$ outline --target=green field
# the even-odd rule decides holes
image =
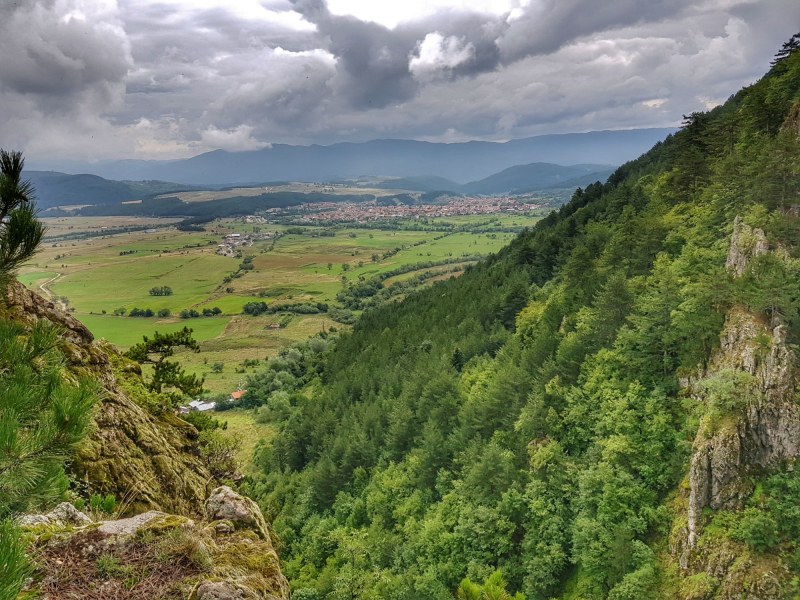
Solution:
[[[251,471],[254,467],[253,462],[253,453],[259,441],[264,440],[269,440],[275,435],[275,429],[273,425],[260,423],[256,421],[252,410],[236,409],[218,413],[212,413],[212,417],[228,425],[221,433],[225,436],[239,441],[240,446],[237,452],[237,458],[245,474],[252,474]]]
[[[206,232],[181,232],[172,227],[174,219],[137,219],[114,217],[46,218],[51,238],[44,243],[41,252],[20,271],[19,281],[68,307],[97,336],[126,349],[157,330],[164,333],[189,326],[200,343],[201,352],[178,355],[189,370],[206,378],[206,387],[214,393],[227,393],[241,383],[256,367],[243,367],[244,359],[264,359],[285,347],[331,327],[343,328],[324,314],[287,316],[265,315],[254,317],[241,314],[244,303],[255,301],[284,304],[320,301],[331,305],[344,284],[402,269],[411,270],[385,279],[385,286],[409,279],[416,274],[466,265],[501,248],[514,236],[510,233],[454,233],[426,230],[371,229],[336,227],[334,236],[320,235],[331,228],[305,226],[302,233],[286,234],[287,225],[250,224],[241,219],[218,220],[206,225]],[[429,220],[453,225],[520,226],[533,224],[537,217],[521,215],[480,215]],[[280,238],[258,240],[250,246],[240,247],[241,258],[217,255],[217,246],[226,234],[278,232]],[[167,318],[116,316],[114,311],[135,309],[170,310]],[[223,312],[220,316],[180,319],[179,312],[217,307]],[[115,228],[148,226],[152,230],[103,234]],[[173,293],[167,296],[151,296],[149,289],[168,285]],[[245,257],[252,257],[253,270],[239,270]],[[451,264],[431,268],[422,264],[443,261]],[[280,321],[285,326],[276,330],[269,325]],[[222,373],[212,366],[222,363]]]

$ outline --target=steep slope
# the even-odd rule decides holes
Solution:
[[[90,438],[80,449],[71,467],[74,477],[86,485],[88,492],[114,494],[130,513],[153,509],[191,515],[201,512],[212,478],[199,455],[196,429],[167,411],[157,416],[143,407],[147,395],[141,383],[138,365],[123,359],[111,345],[94,341],[92,335],[84,325],[49,302],[23,286],[15,283],[9,286],[6,301],[0,308],[0,315],[27,325],[41,318],[62,327],[63,350],[68,359],[69,367],[77,372],[87,373],[99,381],[102,387],[102,399],[95,418],[96,427]]]
[[[308,374],[316,377],[304,393],[277,397],[265,391],[259,399],[279,418],[280,434],[258,455],[264,474],[249,485],[271,515],[285,545],[286,572],[298,594],[330,599],[347,595],[415,600],[451,598],[462,577],[482,580],[499,567],[513,590],[532,598],[780,598],[792,595],[793,578],[799,577],[800,477],[792,467],[798,444],[795,346],[800,337],[800,54],[793,50],[761,80],[708,113],[691,113],[683,129],[613,174],[607,182],[578,190],[568,204],[519,236],[504,251],[456,279],[436,285],[397,304],[368,312]]]

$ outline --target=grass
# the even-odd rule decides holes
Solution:
[[[141,342],[144,335],[151,336],[156,331],[163,333],[168,333],[180,330],[184,327],[188,327],[193,330],[193,336],[196,340],[201,342],[212,339],[223,333],[231,317],[222,316],[191,319],[161,319],[153,318],[121,317],[110,315],[80,315],[79,319],[92,331],[96,338],[105,338],[124,350],[137,343]]]
[[[281,348],[298,343],[319,332],[324,328],[329,329],[332,325],[342,328],[324,315],[298,315],[293,317],[286,328],[276,330],[269,328],[269,324],[278,321],[280,317],[271,315],[255,317],[240,315],[230,319],[223,334],[200,343],[201,353],[183,352],[177,353],[176,357],[188,372],[204,377],[206,389],[215,394],[227,394],[243,385],[249,375],[262,368],[264,359],[275,356]],[[247,359],[258,359],[262,363],[253,367],[245,367],[242,363]],[[213,372],[212,367],[215,363],[223,363],[223,371],[219,373]]]
[[[221,431],[222,435],[239,440],[241,444],[237,453],[237,458],[245,474],[250,474],[254,468],[253,461],[253,455],[258,442],[262,440],[269,440],[275,435],[276,431],[273,425],[260,423],[256,421],[252,410],[236,409],[219,413],[213,413],[214,418],[227,423],[227,428]]]

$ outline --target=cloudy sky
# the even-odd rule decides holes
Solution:
[[[256,149],[271,143],[321,144],[392,137],[439,141],[498,140],[550,133],[676,125],[684,113],[713,106],[762,75],[776,49],[800,28],[800,2],[793,0],[0,0],[0,147],[23,149],[30,160],[186,157],[215,148],[234,150]]]

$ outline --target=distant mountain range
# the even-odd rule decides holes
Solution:
[[[424,192],[431,192],[435,191],[460,193],[472,195],[515,194],[557,188],[573,188],[585,186],[596,181],[605,181],[616,167],[609,165],[575,165],[565,166],[548,163],[533,163],[510,167],[480,180],[464,184],[460,184],[448,179],[436,176],[405,177],[385,179],[370,186],[385,189],[409,190]]]
[[[564,166],[547,163],[533,163],[528,165],[514,166],[483,179],[465,184],[460,184],[442,177],[426,176],[383,179],[377,182],[369,182],[365,186],[393,190],[403,190],[425,192],[448,192],[458,194],[512,194],[556,188],[573,188],[586,185],[595,181],[605,181],[614,168],[603,165],[580,165]],[[73,175],[50,171],[26,171],[26,177],[33,183],[38,207],[44,209],[61,206],[76,205],[110,205],[132,200],[147,200],[159,195],[201,189],[196,186],[160,181],[116,181],[86,174]]]
[[[149,180],[167,181],[192,185],[257,183],[270,180],[321,181],[358,178],[362,176],[417,177],[428,174],[451,180],[460,184],[477,181],[514,166],[542,162],[564,165],[618,165],[636,157],[675,130],[667,128],[654,128],[538,136],[502,142],[435,143],[410,140],[385,139],[361,143],[339,143],[326,146],[317,145],[303,146],[276,144],[261,150],[241,152],[213,151],[184,160],[162,161],[125,160],[94,163],[66,162],[39,164],[29,156],[29,165],[71,173],[89,173],[109,179],[134,181]]]

